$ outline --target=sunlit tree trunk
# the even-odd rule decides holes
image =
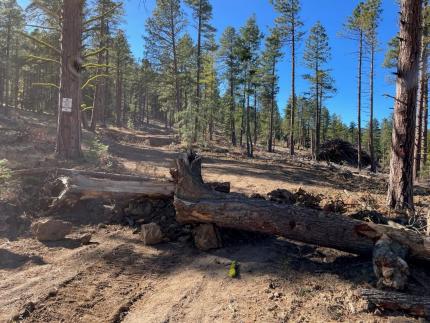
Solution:
[[[421,36],[421,47],[420,66],[419,83],[419,87],[417,105],[416,131],[415,136],[414,166],[413,169],[413,179],[417,181],[420,176],[422,154],[421,150],[423,146],[422,144],[424,111],[425,107],[426,86],[427,74],[427,65],[428,56],[426,34],[426,27],[427,26],[423,25],[423,29],[424,31]]]
[[[359,41],[359,54],[358,77],[358,105],[357,109],[358,117],[358,121],[357,125],[358,129],[358,157],[357,155],[358,170],[360,171],[362,167],[361,160],[362,141],[361,120],[361,109],[362,87],[362,71],[363,49],[363,32],[364,31],[360,30]]]
[[[375,45],[372,41],[371,47],[370,78],[370,109],[369,132],[369,146],[371,162],[371,172],[375,173],[376,171],[375,149],[374,148],[374,72],[375,50]]]
[[[413,199],[413,165],[415,134],[419,63],[420,57],[421,23],[422,1],[418,0],[401,0],[400,32],[399,36],[400,42],[397,76],[392,139],[389,184],[387,200],[388,206],[394,209],[402,210],[414,208]]]
[[[273,152],[273,140],[274,120],[275,100],[275,75],[276,61],[274,58],[272,68],[271,93],[271,97],[270,118],[269,131],[268,148],[268,152]]]
[[[291,70],[292,76],[292,85],[291,83],[292,89],[291,87],[292,93],[292,103],[290,121],[290,155],[293,156],[295,152],[294,151],[294,130],[296,102],[295,85],[295,63],[296,65],[295,58],[296,55],[295,50],[295,24],[294,13],[292,16],[292,21],[291,28],[292,26],[291,39],[291,51],[292,49],[291,55],[292,63],[291,61],[292,67],[292,72]]]

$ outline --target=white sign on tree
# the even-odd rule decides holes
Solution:
[[[62,101],[62,111],[65,112],[72,112],[72,105],[73,101],[72,98],[63,98]]]

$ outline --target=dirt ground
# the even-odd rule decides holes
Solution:
[[[140,237],[131,227],[109,223],[108,215],[89,202],[74,209],[55,213],[54,217],[71,221],[74,225],[73,233],[66,239],[58,242],[42,243],[32,237],[28,229],[31,223],[44,215],[47,206],[41,188],[55,173],[45,178],[34,176],[13,176],[5,180],[0,191],[0,322],[18,320],[28,322],[411,322],[419,321],[402,313],[388,313],[369,308],[355,293],[359,288],[375,286],[371,263],[368,259],[329,249],[295,243],[279,238],[248,239],[232,242],[221,249],[205,253],[197,250],[190,241],[171,241],[152,247],[144,246]],[[4,171],[48,167],[61,167],[98,170],[128,174],[139,174],[160,179],[170,179],[169,171],[182,148],[178,145],[175,133],[157,125],[148,126],[141,131],[111,128],[101,130],[95,135],[84,131],[84,159],[73,163],[59,162],[52,156],[55,144],[55,119],[51,116],[12,110],[0,115],[0,160],[7,159]],[[355,174],[350,178],[343,175],[349,168],[310,162],[303,151],[294,159],[288,159],[282,147],[276,154],[268,154],[258,146],[255,160],[247,159],[243,151],[229,147],[220,140],[200,151],[204,157],[203,172],[206,181],[231,181],[232,190],[250,195],[254,193],[265,194],[279,188],[295,191],[300,188],[315,195],[321,194],[322,204],[326,201],[341,200],[348,214],[364,210],[381,212],[389,216],[383,202],[386,188],[384,175]],[[430,202],[428,189],[419,186],[416,196],[419,213],[426,211]],[[238,279],[227,277],[231,261],[237,261],[240,267]],[[81,247],[78,237],[85,233],[92,233],[91,243]],[[412,281],[411,291],[426,294],[425,288]]]

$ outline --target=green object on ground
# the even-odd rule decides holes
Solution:
[[[233,261],[230,266],[230,267],[229,271],[228,276],[232,278],[236,278],[238,275],[238,266],[236,261]]]

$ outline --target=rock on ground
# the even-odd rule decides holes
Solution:
[[[197,248],[203,251],[207,251],[207,250],[220,248],[222,246],[220,240],[219,235],[215,226],[211,224],[201,224],[194,228],[193,233],[195,245]]]
[[[36,238],[40,241],[55,241],[63,239],[72,231],[72,224],[64,221],[51,219],[46,219],[37,222],[32,225],[32,231]]]
[[[154,245],[162,242],[163,240],[163,235],[161,229],[159,225],[155,223],[151,223],[147,224],[143,224],[141,227],[141,236],[145,245]]]

